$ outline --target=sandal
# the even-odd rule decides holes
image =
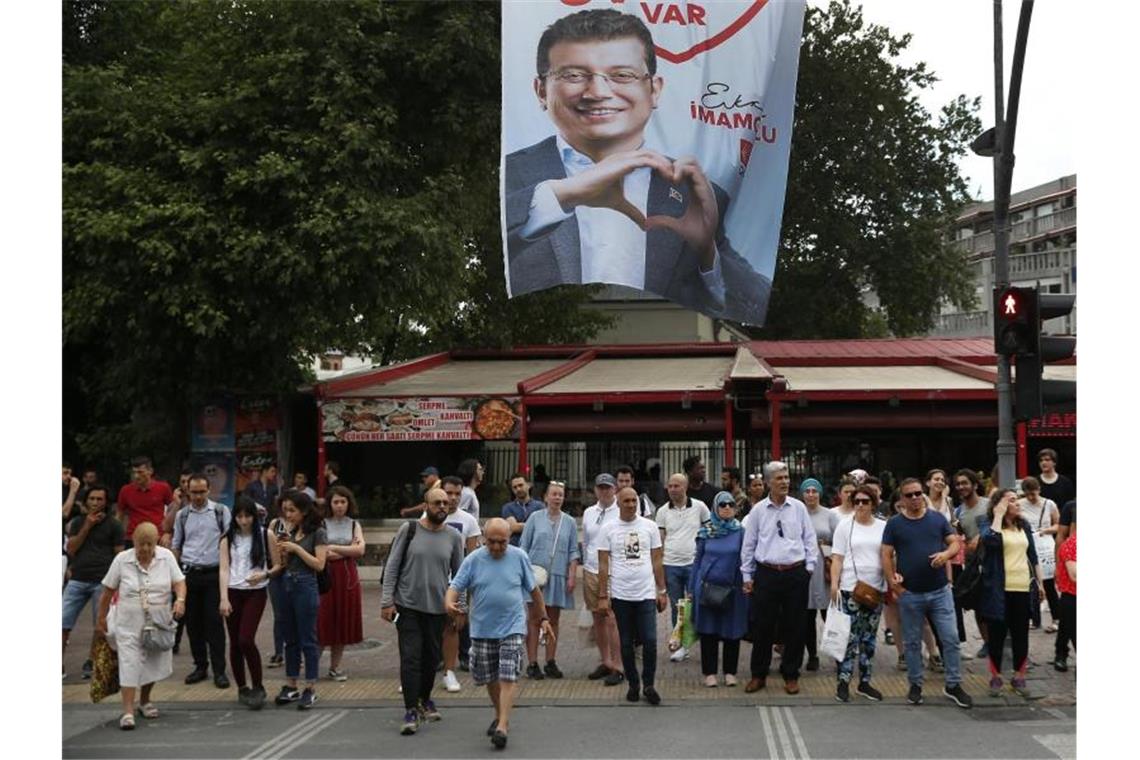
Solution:
[[[133,730],[135,727],[135,722],[133,714],[122,714],[119,723],[120,730]]]
[[[159,717],[159,709],[152,703],[147,703],[139,706],[139,712],[145,719],[155,719]]]

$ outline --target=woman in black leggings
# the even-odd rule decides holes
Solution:
[[[1040,568],[1032,528],[1022,517],[1016,493],[1009,489],[999,489],[994,494],[987,512],[988,519],[979,521],[980,538],[985,551],[980,610],[988,625],[988,662],[991,676],[989,689],[991,696],[999,696],[1002,688],[1001,670],[1004,641],[1008,632],[1012,642],[1014,674],[1011,683],[1012,690],[1027,699],[1030,695],[1025,679],[1028,662],[1028,637],[1030,613],[1030,587],[1035,584],[1042,595]]]

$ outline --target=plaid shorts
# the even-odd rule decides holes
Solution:
[[[470,660],[471,672],[475,685],[480,686],[496,681],[517,682],[521,673],[525,640],[525,636],[521,634],[514,634],[500,639],[471,638]]]

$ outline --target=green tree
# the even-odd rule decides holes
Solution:
[[[981,128],[975,115],[980,101],[959,96],[943,107],[936,119],[919,103],[918,94],[937,80],[923,63],[904,67],[895,60],[910,42],[910,35],[895,36],[885,27],[864,22],[860,8],[845,0],[820,8],[808,7],[800,56],[795,119],[780,248],[766,326],[758,334],[771,338],[879,337],[886,331],[902,337],[930,330],[942,300],[968,307],[973,300],[973,285],[964,256],[944,241],[954,214],[969,200],[966,183],[955,163]],[[880,310],[865,307],[862,295],[871,288],[879,295]]]
[[[215,391],[286,393],[302,382],[313,355],[333,347],[386,362],[456,345],[497,345],[585,340],[608,321],[596,313],[577,309],[590,291],[566,288],[508,301],[504,291],[498,208],[499,4],[336,2],[336,3],[160,2],[64,2],[64,279],[65,435],[90,457],[181,438],[187,405]]]

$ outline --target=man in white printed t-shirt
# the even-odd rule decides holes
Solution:
[[[696,549],[696,539],[700,526],[711,519],[708,506],[700,500],[687,496],[689,480],[685,474],[677,473],[670,476],[667,485],[669,501],[656,512],[656,523],[660,530],[664,543],[664,560],[666,585],[671,608],[671,624],[676,627],[678,612],[677,604],[688,586]],[[669,658],[674,662],[680,662],[688,656],[686,649],[682,646]]]
[[[601,473],[595,479],[595,492],[598,502],[584,510],[582,521],[583,597],[585,605],[593,614],[595,640],[601,657],[601,664],[587,676],[591,680],[603,679],[607,686],[617,685],[625,679],[620,662],[620,651],[618,631],[613,614],[608,610],[599,610],[598,543],[604,528],[617,521],[619,510],[615,499],[616,481],[610,473]]]
[[[660,705],[661,698],[654,686],[656,667],[656,615],[665,609],[667,602],[662,542],[656,523],[638,515],[639,499],[634,488],[624,488],[618,493],[619,519],[607,525],[598,542],[599,581],[602,589],[598,601],[598,610],[613,609],[620,637],[620,651],[628,682],[627,701],[639,701],[639,686],[644,686],[641,694],[652,705]],[[642,673],[638,674],[635,658],[635,642],[640,642],[642,649]]]

